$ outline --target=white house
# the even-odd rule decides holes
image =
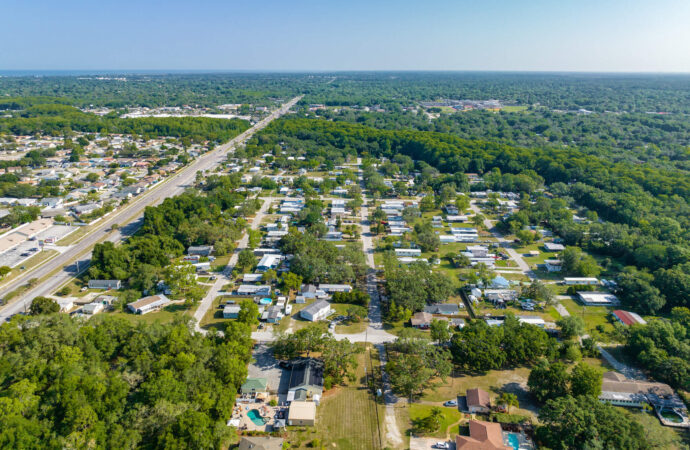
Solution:
[[[300,316],[306,320],[313,321],[317,321],[322,320],[329,316],[332,312],[331,306],[327,301],[323,300],[317,300],[300,311]]]
[[[564,284],[569,285],[598,285],[600,284],[598,279],[593,277],[564,277]]]
[[[130,310],[131,311],[136,314],[145,314],[153,311],[159,309],[169,303],[171,302],[165,295],[161,294],[158,295],[150,296],[142,298],[138,300],[127,305]]]
[[[282,258],[281,255],[275,254],[266,254],[262,256],[262,258],[257,266],[257,270],[262,272],[266,271],[270,269],[275,269],[279,265]]]
[[[565,250],[565,247],[561,244],[554,243],[550,242],[544,243],[544,247],[547,251],[552,252],[557,252]]]
[[[548,259],[543,263],[545,263],[545,267],[548,273],[549,272],[560,272],[562,268],[562,261],[558,260]]]
[[[397,257],[421,257],[421,249],[415,249],[409,248],[407,249],[395,249],[396,258]]]
[[[246,285],[242,284],[244,285],[240,285],[236,291],[236,295],[241,296],[266,296],[270,295],[271,291],[271,286],[267,285]]]
[[[614,295],[609,293],[603,292],[590,292],[592,291],[585,292],[579,291],[581,292],[577,292],[578,298],[581,303],[586,306],[613,306],[619,304],[618,298]]]

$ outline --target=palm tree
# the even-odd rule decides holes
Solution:
[[[516,394],[504,392],[499,396],[499,404],[505,405],[509,414],[511,406],[519,407],[519,402]]]

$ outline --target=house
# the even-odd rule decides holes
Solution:
[[[545,242],[544,245],[545,250],[549,252],[559,252],[565,250],[565,247],[561,244],[550,242]]]
[[[450,326],[453,327],[460,329],[464,328],[465,324],[465,320],[461,318],[451,318],[450,321]]]
[[[682,401],[669,385],[662,383],[640,380],[632,380],[617,372],[607,372],[603,374],[602,383],[602,390],[599,396],[600,401],[618,406],[633,407],[641,407],[647,404],[652,405],[655,409],[662,408],[667,408],[671,409],[676,408],[687,411]]]
[[[332,312],[330,304],[325,300],[317,300],[300,311],[300,316],[306,320],[313,321],[317,321],[322,320],[329,316]]]
[[[618,298],[614,295],[606,292],[588,291],[584,292],[581,291],[577,292],[579,302],[586,306],[613,306],[619,304]]]
[[[138,300],[127,305],[131,312],[138,314],[145,314],[161,308],[171,302],[164,294],[160,294],[158,295],[150,296],[142,298]]]
[[[459,313],[459,305],[454,303],[438,303],[434,304],[428,305],[424,307],[424,312],[431,314],[444,315],[455,315]]]
[[[643,325],[647,323],[644,319],[634,312],[630,312],[621,310],[614,310],[612,313],[613,317],[621,323],[627,326],[637,324],[641,324]]]
[[[487,257],[489,253],[489,249],[487,247],[481,246],[468,246],[466,251],[470,252],[473,257],[478,257],[482,258]]]
[[[446,216],[446,221],[449,222],[466,222],[468,218],[466,215],[454,215],[456,214],[450,215],[450,214]]]
[[[259,282],[263,279],[263,274],[259,273],[260,274],[252,274],[244,273],[242,279],[244,284],[245,283],[254,283]]]
[[[421,257],[421,249],[415,249],[409,248],[407,249],[395,249],[395,253],[396,257]]]
[[[318,289],[330,294],[337,292],[341,292],[348,293],[352,291],[352,286],[347,284],[319,284]]]
[[[282,258],[279,254],[267,254],[262,257],[257,267],[257,271],[264,272],[270,269],[274,269],[278,267]]]
[[[491,410],[491,405],[489,393],[480,388],[474,388],[466,390],[466,396],[468,412],[475,414],[474,413],[488,414]]]
[[[213,246],[190,246],[187,251],[187,254],[190,255],[209,256],[213,251]]]
[[[498,275],[493,279],[491,283],[491,287],[495,289],[504,289],[509,288],[510,284],[509,280],[508,280],[502,276]]]
[[[74,304],[72,300],[68,298],[60,298],[56,300],[58,304],[60,307],[60,312],[67,312],[73,308]]]
[[[288,424],[292,426],[315,426],[316,410],[316,405],[314,402],[300,401],[293,401],[290,405],[288,415]]]
[[[82,306],[82,312],[85,314],[90,315],[94,315],[104,310],[104,304],[100,302],[93,302]]]
[[[236,291],[236,296],[269,296],[271,293],[271,285],[247,285],[243,284],[238,287]]]
[[[544,262],[547,272],[560,272],[562,268],[562,261],[558,260],[550,259],[548,259],[544,261]]]
[[[455,440],[456,450],[512,450],[514,447],[504,444],[501,425],[497,423],[473,420],[469,420],[469,436],[457,435]]]
[[[241,438],[239,445],[238,450],[282,450],[283,448],[284,439],[277,437],[269,437],[247,436]]]
[[[282,307],[278,305],[274,305],[269,307],[266,311],[262,313],[261,319],[269,323],[278,323],[283,317]]]
[[[308,285],[302,285],[300,295],[306,299],[321,298],[327,298],[328,294],[321,289],[316,287],[315,285],[310,284]]]
[[[247,378],[240,388],[240,393],[244,395],[251,395],[259,393],[265,393],[268,391],[267,378]]]
[[[241,309],[242,308],[238,305],[232,304],[228,304],[224,307],[223,312],[223,318],[226,319],[234,319],[238,318],[238,315]]]
[[[411,326],[420,329],[428,329],[430,326],[433,319],[432,314],[425,312],[417,312],[411,317],[410,322]]]
[[[324,365],[323,361],[312,358],[306,358],[292,362],[288,388],[287,402],[304,401],[308,399],[313,399],[318,402],[323,391],[324,377]]]
[[[193,264],[199,263],[201,258],[200,255],[187,255],[182,258],[183,263],[184,262],[187,262]]]
[[[545,323],[544,319],[538,316],[517,316],[517,318],[520,323],[527,324],[535,325],[540,327],[543,328],[545,327]]]
[[[114,289],[116,290],[121,288],[121,280],[89,280],[88,285],[88,289],[98,289],[109,290]]]
[[[564,277],[564,284],[569,285],[599,285],[599,279],[592,277]]]

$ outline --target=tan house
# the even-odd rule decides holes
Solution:
[[[282,438],[272,437],[266,437],[248,436],[242,438],[239,444],[238,450],[282,450],[284,440]]]
[[[432,314],[425,312],[417,312],[411,317],[410,322],[411,326],[420,329],[427,329],[430,327],[433,316]]]
[[[469,436],[456,435],[456,450],[512,450],[512,447],[503,444],[503,436],[501,427],[499,423],[469,420]]]
[[[475,388],[473,389],[468,389],[466,393],[466,398],[468,410],[471,413],[480,413],[485,414],[489,413],[491,409],[491,405],[489,393],[479,388]]]

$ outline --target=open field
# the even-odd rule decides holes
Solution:
[[[454,430],[454,434],[457,434],[457,424],[464,419],[464,414],[462,413],[456,408],[445,407],[441,406],[442,413],[443,413],[439,429],[436,432],[426,435],[444,439],[448,436],[449,429]],[[426,404],[410,404],[409,409],[410,421],[413,423],[417,420],[421,419],[430,415],[431,411],[435,406]]]
[[[596,329],[597,326],[602,326],[605,332],[610,332],[614,330],[613,326],[609,320],[610,310],[605,307],[583,306],[571,299],[565,299],[560,301],[563,305],[570,313],[572,315],[582,317],[585,322],[586,332],[588,333]]]

